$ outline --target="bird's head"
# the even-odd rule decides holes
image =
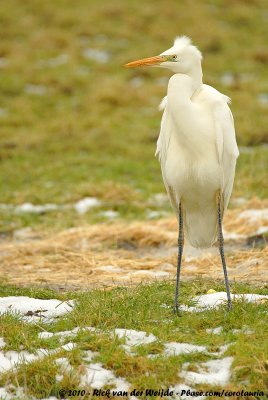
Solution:
[[[189,38],[185,36],[175,38],[174,44],[171,48],[156,56],[143,59],[135,61],[125,64],[125,67],[132,68],[130,67],[152,66],[156,67],[167,68],[171,70],[175,73],[181,73],[186,74],[190,72],[195,66],[201,64],[202,56],[201,52],[194,46]]]

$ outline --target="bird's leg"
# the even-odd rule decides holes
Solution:
[[[184,242],[183,225],[183,219],[182,206],[180,201],[179,208],[179,227],[178,246],[178,254],[177,269],[176,286],[174,304],[174,312],[178,314],[179,308],[179,304],[178,300],[179,294],[179,286],[180,276],[181,264],[183,249]]]
[[[218,199],[218,233],[219,249],[222,263],[225,281],[228,303],[228,310],[229,312],[232,308],[232,303],[230,293],[230,289],[226,264],[224,252],[224,241],[222,229],[222,222],[221,201],[221,195],[219,192]]]

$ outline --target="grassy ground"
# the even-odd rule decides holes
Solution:
[[[0,91],[0,112],[1,202],[15,204],[24,202],[68,204],[85,196],[97,196],[106,202],[102,208],[118,210],[123,218],[144,218],[144,208],[151,194],[164,191],[157,160],[153,157],[161,115],[157,112],[157,107],[166,90],[168,71],[148,70],[129,71],[121,67],[125,62],[140,57],[154,55],[168,48],[176,35],[189,34],[204,54],[204,80],[233,98],[232,108],[236,123],[239,145],[254,145],[251,151],[242,153],[238,163],[234,196],[267,196],[267,188],[263,185],[267,163],[267,148],[258,146],[268,141],[267,126],[267,69],[268,55],[266,46],[267,28],[265,1],[213,1],[195,2],[187,1],[147,2],[115,0],[94,1],[78,0],[75,6],[68,0],[38,4],[33,0],[23,2],[12,0],[0,5],[0,66],[1,70]],[[30,225],[59,229],[81,223],[74,212],[66,210],[47,215],[17,215],[1,210],[0,220],[3,231]],[[105,52],[103,57],[109,57],[108,62],[99,62],[86,58],[88,48]],[[83,218],[89,222],[100,219],[92,212]],[[231,82],[224,84],[225,73],[232,73]]]
[[[174,282],[163,282],[149,285],[140,285],[131,289],[117,288],[110,291],[98,290],[85,293],[72,292],[61,295],[49,290],[7,288],[3,285],[0,289],[1,296],[10,295],[27,295],[45,298],[75,299],[76,305],[73,312],[49,324],[27,324],[19,318],[6,315],[1,316],[0,332],[7,344],[6,349],[35,351],[39,348],[54,349],[60,345],[60,339],[56,337],[49,339],[39,339],[37,335],[42,330],[53,332],[73,329],[77,326],[83,327],[92,326],[100,329],[99,334],[82,331],[73,340],[78,346],[72,351],[62,351],[38,361],[20,367],[17,371],[4,374],[0,380],[0,384],[11,383],[25,387],[28,396],[33,395],[39,398],[57,394],[60,388],[79,389],[79,377],[84,366],[83,355],[85,350],[98,351],[93,362],[101,362],[104,367],[114,371],[117,376],[125,377],[132,387],[141,388],[148,387],[156,389],[169,387],[183,381],[178,375],[183,363],[190,362],[190,370],[196,370],[196,363],[209,360],[211,356],[198,353],[168,357],[163,355],[163,343],[168,342],[182,342],[208,346],[209,351],[216,352],[222,344],[232,343],[223,356],[234,356],[232,381],[224,388],[230,390],[265,390],[268,378],[267,363],[267,319],[266,304],[249,304],[242,301],[235,303],[233,312],[227,313],[225,305],[216,310],[199,313],[184,313],[179,317],[172,313]],[[154,334],[159,340],[148,345],[138,346],[135,350],[137,355],[129,355],[118,345],[125,341],[110,336],[109,332],[115,328],[125,328],[139,330]],[[187,283],[182,284],[181,300],[186,303],[194,296],[204,293],[209,289],[224,290],[223,285],[214,281],[197,281],[193,284]],[[67,357],[77,374],[65,374],[61,384],[55,379],[58,369],[55,360],[62,356]],[[251,291],[263,294],[268,294],[267,288],[256,288],[237,284],[233,286],[233,291],[245,293]],[[206,333],[206,328],[224,327],[219,335]],[[252,330],[251,334],[242,333],[234,334],[232,329],[241,329],[242,326]],[[204,384],[194,386],[201,390],[221,388]],[[70,342],[70,338],[66,337],[64,343]],[[147,357],[153,354],[158,356],[154,358]],[[171,307],[163,307],[163,303]],[[148,397],[147,399],[160,397]]]

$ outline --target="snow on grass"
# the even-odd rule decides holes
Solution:
[[[25,85],[24,92],[27,94],[31,95],[42,96],[46,94],[47,92],[47,87],[43,85],[40,85],[32,84],[29,83]]]
[[[100,206],[101,204],[101,203],[97,198],[93,197],[87,197],[85,198],[80,200],[76,203],[73,206],[77,213],[81,215],[85,214],[88,210],[94,207]]]
[[[17,214],[23,214],[28,213],[37,214],[41,214],[61,209],[67,209],[74,208],[77,213],[81,215],[85,214],[89,210],[94,207],[101,206],[101,201],[94,197],[87,197],[80,200],[73,204],[69,205],[46,204],[40,205],[29,203],[24,203],[16,206],[9,204],[0,204],[0,209],[5,210],[12,211]],[[112,219],[120,215],[115,211],[111,210],[107,210],[100,213],[103,217]]]
[[[57,332],[54,333],[45,331],[39,333],[38,336],[41,339],[48,339],[54,336],[58,336],[62,338],[64,338],[70,336],[74,337],[80,330],[86,330],[91,332],[96,331],[96,328],[92,327],[77,327],[72,330],[69,330]]]
[[[231,332],[234,334],[241,334],[241,333],[243,334],[250,335],[254,333],[254,331],[245,327],[242,327],[242,329],[233,329]]]
[[[194,344],[185,343],[169,342],[171,343],[167,343],[163,346],[165,347],[164,353],[168,356],[174,356],[182,354],[194,353],[199,352],[206,352],[207,348],[206,346],[192,345]]]
[[[7,313],[18,313],[22,315],[26,321],[30,321],[43,319],[44,320],[50,320],[71,311],[74,304],[74,301],[62,301],[55,299],[39,299],[23,296],[11,296],[7,297],[0,297],[0,314]]]
[[[96,389],[100,389],[108,385],[112,385],[115,387],[114,390],[123,390],[127,391],[130,385],[126,381],[125,379],[116,377],[111,370],[103,368],[102,364],[98,363],[90,363],[85,369],[85,374],[81,378],[80,382],[81,386],[88,385]]]
[[[96,270],[101,271],[103,271],[109,273],[120,273],[124,271],[122,268],[111,265],[103,265],[105,266],[96,267]]]
[[[239,214],[239,218],[242,219],[247,219],[251,222],[253,222],[261,220],[268,220],[268,208],[264,209],[249,209],[244,211]]]
[[[163,211],[148,210],[147,214],[147,218],[150,219],[156,219],[164,217],[165,217],[169,214],[167,212]]]
[[[143,270],[141,269],[139,270],[127,273],[126,276],[128,277],[140,275],[147,275],[151,277],[162,277],[166,276],[166,277],[170,275],[170,273],[165,271],[147,270]]]
[[[182,305],[181,308],[182,311],[195,312],[199,312],[204,311],[210,308],[216,308],[225,302],[227,302],[227,296],[226,292],[217,292],[215,293],[207,294],[196,297],[192,301],[196,303],[195,306],[188,306]],[[244,300],[248,302],[260,302],[263,300],[268,300],[268,295],[248,294],[231,294],[232,300]]]
[[[33,361],[37,359],[38,357],[37,355],[30,353],[26,351],[16,352],[17,351],[12,351],[2,352],[1,350],[0,355],[0,373],[6,372],[7,371],[15,367],[19,364],[21,363]]]
[[[29,203],[24,203],[15,207],[15,213],[21,214],[22,213],[28,213],[41,214],[46,212],[53,211],[57,210],[59,207],[55,204],[33,205],[35,204]]]
[[[149,334],[143,331],[138,331],[131,329],[125,329],[119,328],[121,329],[115,329],[115,333],[120,339],[125,338],[126,344],[128,346],[132,346],[143,345],[151,343],[157,340],[157,337],[151,333]]]
[[[255,233],[257,235],[262,235],[267,233],[268,232],[268,228],[267,226],[263,226],[258,229],[257,230]]]
[[[107,51],[103,50],[96,49],[92,48],[88,48],[84,50],[82,54],[85,59],[92,60],[97,62],[103,64],[107,63],[110,59],[110,55]]]
[[[118,217],[119,216],[119,212],[112,210],[105,210],[107,211],[103,211],[99,213],[102,217],[104,217],[108,219],[113,219]]]
[[[195,345],[187,343],[169,342],[171,343],[165,343],[164,345],[165,351],[164,349],[164,354],[168,356],[176,356],[181,354],[185,354],[202,352],[208,354],[208,355],[219,356],[223,355],[227,349],[231,346],[232,343],[226,344],[219,346],[219,350],[215,352],[209,352],[206,346]],[[151,357],[149,358],[153,358],[155,357]]]
[[[223,232],[224,238],[225,240],[236,241],[243,240],[247,238],[247,235],[239,234],[238,234],[234,232],[229,232],[224,230]]]
[[[49,67],[50,68],[55,68],[59,66],[61,66],[69,62],[69,55],[64,53],[63,54],[59,54],[58,56],[52,58],[40,60],[39,61],[37,64],[38,67],[45,68]]]
[[[69,351],[73,350],[76,346],[76,344],[72,342],[70,342],[66,344],[62,346],[61,345],[61,349],[68,351]]]
[[[31,362],[61,351],[63,350],[67,351],[71,351],[76,347],[75,343],[70,342],[66,344],[55,349],[51,350],[41,348],[36,351],[36,353],[30,353],[24,350],[19,352],[11,350],[7,351],[0,351],[0,373],[2,373],[17,367],[20,364],[27,362]]]
[[[220,326],[215,328],[210,328],[206,329],[206,332],[209,334],[214,334],[218,335],[221,334],[221,333],[223,329],[223,328],[224,327]]]
[[[198,372],[190,371],[182,371],[179,375],[186,380],[186,383],[217,385],[220,386],[225,386],[229,381],[231,377],[231,366],[233,361],[233,357],[228,357],[216,360],[212,360],[202,363],[198,365]],[[188,365],[188,363],[183,366],[185,369]]]

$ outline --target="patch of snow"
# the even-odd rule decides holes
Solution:
[[[233,329],[231,332],[234,334],[238,334],[242,333],[248,335],[253,334],[254,332],[254,331],[249,329],[245,327],[241,328],[243,329]]]
[[[252,154],[254,152],[254,148],[250,146],[239,146],[239,150],[241,154]],[[239,204],[240,203],[236,203],[237,205],[244,204],[246,202],[246,199],[244,203],[243,202]]]
[[[44,331],[42,333],[41,331],[38,335],[39,338],[42,339],[47,339],[54,336],[54,334],[50,332]]]
[[[199,352],[204,352],[207,350],[206,346],[192,345],[194,344],[184,343],[171,342],[169,343],[165,343],[164,345],[165,349],[164,353],[169,356],[174,356],[182,354],[194,353]]]
[[[30,84],[26,84],[24,90],[25,93],[33,95],[42,96],[46,94],[47,90],[47,88],[43,85]]]
[[[76,344],[72,342],[70,342],[66,344],[62,346],[61,345],[61,349],[69,351],[73,350],[76,346]]]
[[[49,332],[40,332],[38,335],[38,337],[42,339],[46,339],[55,336],[60,336],[58,337],[64,338],[70,336],[74,336],[81,330],[87,330],[92,332],[97,330],[93,327],[77,327],[71,330],[61,331],[53,333]]]
[[[111,219],[117,218],[119,215],[120,214],[116,211],[112,210],[108,210],[100,212],[100,215],[106,218]]]
[[[69,55],[67,54],[61,54],[57,56],[46,60],[41,60],[38,62],[38,66],[43,67],[48,67],[53,68],[66,64],[69,60]]]
[[[54,204],[35,205],[34,205],[31,203],[24,203],[15,207],[15,212],[18,213],[32,213],[39,214],[44,213],[50,211],[54,211],[58,209],[58,206]]]
[[[90,350],[86,350],[85,352],[84,350],[83,360],[87,362],[91,362],[94,358],[95,357],[99,354],[98,352],[94,352]]]
[[[62,374],[67,373],[71,373],[73,370],[73,368],[69,362],[69,361],[66,357],[62,357],[55,360],[56,364],[60,367],[60,371]],[[63,376],[64,375],[58,375],[58,380],[62,380]]]
[[[93,197],[87,197],[85,198],[80,200],[76,203],[73,206],[77,213],[81,215],[85,214],[88,210],[94,207],[100,206],[101,204],[101,203],[97,198]]]
[[[216,352],[210,352],[209,354],[217,356],[220,356],[224,354],[233,343],[227,343],[229,344],[225,344],[219,347],[219,350]]]
[[[164,77],[160,77],[155,79],[156,84],[160,85],[161,86],[167,86],[169,79],[170,78]]]
[[[164,276],[168,276],[171,274],[168,272],[164,271],[146,270],[138,270],[136,271],[130,272],[125,276],[131,276],[142,275],[146,275],[154,277]]]
[[[231,72],[226,72],[221,76],[220,81],[224,86],[228,86],[228,87],[233,85],[235,82],[235,75]]]
[[[263,226],[261,227],[257,230],[255,234],[258,235],[262,235],[267,233],[268,232],[268,228],[267,226]]]
[[[6,117],[8,113],[8,111],[6,109],[2,108],[0,108],[0,118]]]
[[[157,211],[149,210],[147,213],[147,218],[150,219],[155,219],[167,216],[168,214],[167,212],[163,211]]]
[[[206,332],[209,334],[214,334],[218,335],[222,332],[223,328],[224,327],[220,326],[215,328],[210,328],[206,329]]]
[[[51,397],[40,399],[43,400],[57,400],[59,399],[54,396],[49,396]],[[34,399],[33,398],[33,400],[34,400]]]
[[[233,361],[233,357],[227,357],[222,359],[216,360],[211,360],[207,362],[202,363],[198,366],[199,372],[187,371],[182,371],[180,374],[181,377],[185,378],[187,384],[188,383],[203,384],[224,386],[229,382],[231,375],[231,366]]]
[[[24,389],[20,387],[16,387],[13,385],[9,385],[6,387],[11,389],[10,392],[5,389],[7,388],[0,388],[0,399],[3,400],[13,400],[17,399],[18,400],[22,399],[26,399],[26,396],[24,392]],[[31,400],[35,400],[34,396],[28,399]],[[47,399],[43,399],[41,400],[45,400]]]
[[[132,88],[137,88],[142,86],[144,83],[144,78],[142,77],[136,76],[138,77],[135,77],[131,78],[129,82],[130,86],[134,87]]]
[[[110,59],[110,55],[107,51],[103,50],[96,49],[92,48],[88,48],[84,50],[82,54],[84,58],[89,60],[93,60],[99,63],[103,64],[107,63]]]
[[[80,327],[77,327],[72,330],[69,330],[57,332],[54,333],[55,336],[59,336],[64,338],[68,336],[73,336],[77,334],[77,333],[80,329]]]
[[[17,240],[24,240],[30,238],[32,238],[33,234],[34,234],[32,228],[30,227],[26,227],[24,228],[18,229],[13,232],[13,238]]]
[[[0,399],[3,400],[8,400],[12,399],[11,394],[8,392],[7,392],[5,388],[0,388]]]
[[[190,307],[183,305],[180,307],[182,311],[195,312],[200,312],[210,308],[216,308],[223,303],[227,301],[227,296],[226,292],[217,292],[215,293],[202,295],[193,299],[194,302],[196,302],[196,306]],[[268,295],[248,294],[231,294],[232,300],[243,300],[249,302],[258,302],[264,299],[268,299]]]
[[[168,305],[163,303],[163,304],[160,305],[161,308],[172,308],[172,306]]]
[[[101,266],[96,268],[96,270],[107,272],[110,273],[108,272],[117,273],[122,272],[123,270],[122,268],[111,265],[106,265],[108,266]]]
[[[95,389],[100,389],[105,386],[110,385],[115,386],[115,390],[129,390],[129,384],[122,378],[116,378],[112,371],[106,369],[102,367],[102,364],[98,363],[91,363],[86,368],[85,374],[81,378],[80,382],[81,386],[88,385]]]
[[[224,230],[223,231],[224,239],[229,240],[242,240],[246,238],[247,238],[247,236],[242,234],[238,234],[234,232],[228,232]]]
[[[15,351],[8,351],[6,352],[0,352],[0,372],[5,372],[13,368],[18,364],[35,360],[39,357],[35,354],[29,353],[26,351],[17,352]]]
[[[0,57],[0,68],[5,68],[9,65],[9,61],[4,57]]]
[[[236,205],[242,205],[246,203],[247,201],[247,199],[243,197],[238,197],[233,199],[232,198],[231,202]],[[240,149],[241,151],[241,148]]]
[[[115,329],[115,333],[120,339],[125,338],[126,344],[126,345],[131,347],[132,346],[143,345],[151,343],[156,341],[157,337],[152,334],[147,334],[146,332],[142,331],[138,331],[131,329]]]
[[[259,95],[258,93],[257,99],[259,103],[260,104],[266,106],[268,106],[268,93],[260,93]]]
[[[153,202],[151,203],[157,206],[162,206],[168,203],[169,202],[168,197],[166,194],[162,193],[157,193],[150,197],[150,201]]]
[[[259,221],[260,220],[268,220],[268,208],[264,209],[250,209],[246,210],[239,214],[239,218],[242,219],[247,219],[251,222]]]
[[[39,318],[52,319],[58,317],[66,313],[71,311],[74,304],[74,301],[63,302],[59,300],[55,299],[37,299],[25,296],[11,296],[7,297],[0,297],[0,314],[7,313],[19,313],[23,315],[26,320],[31,321],[35,319],[41,320]]]

